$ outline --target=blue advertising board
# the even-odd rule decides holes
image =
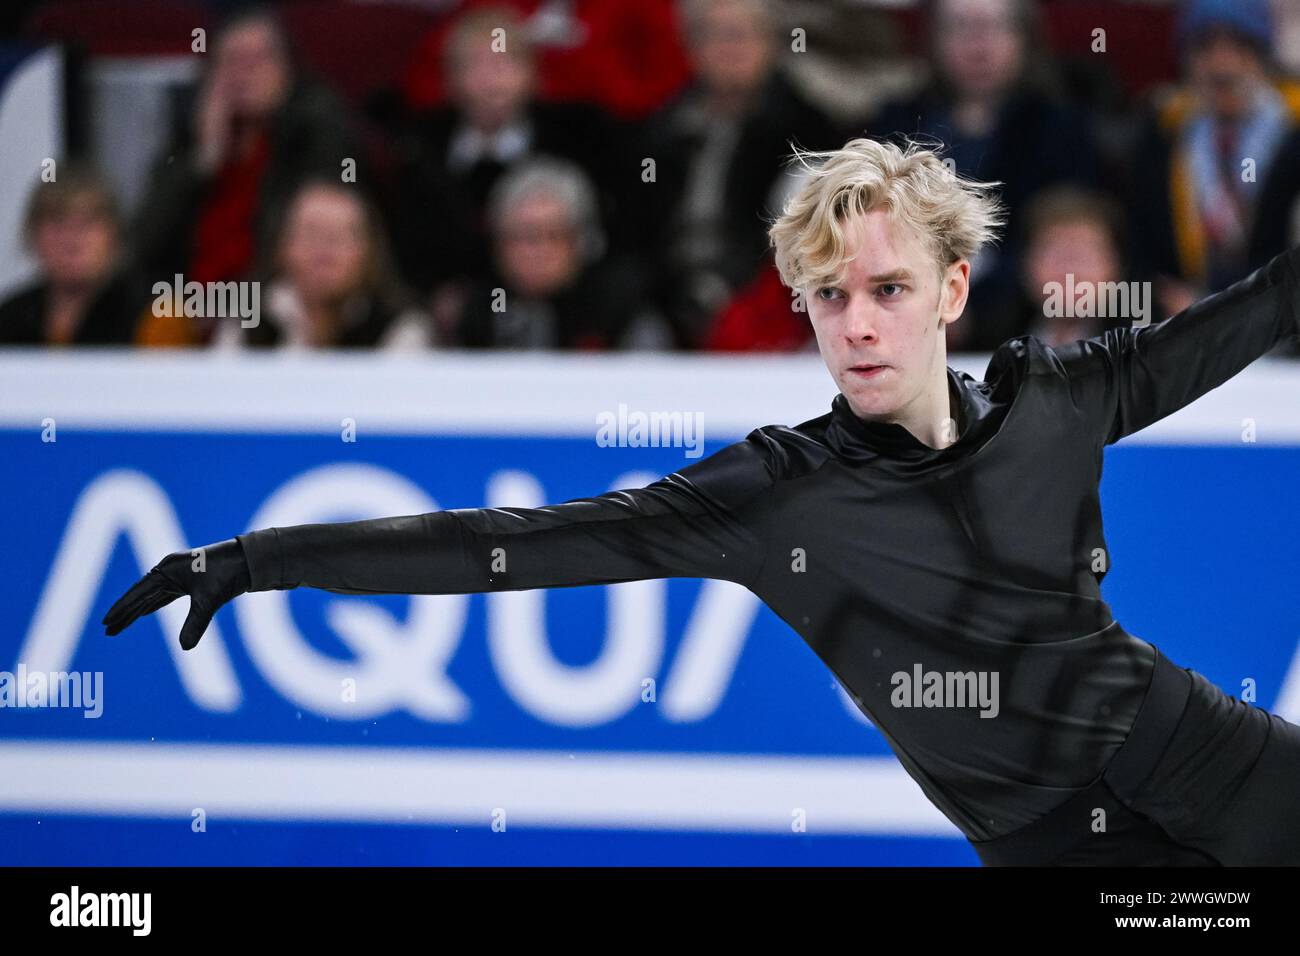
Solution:
[[[772,422],[795,424],[829,408],[830,382],[812,355],[749,362],[433,357],[411,360],[328,357],[246,361],[102,354],[63,356],[0,354],[4,593],[0,600],[0,670],[12,676],[64,675],[40,705],[0,707],[0,864],[729,864],[976,865],[974,853],[895,761],[884,741],[799,637],[744,588],[728,582],[677,579],[499,594],[355,596],[308,589],[244,595],[222,609],[196,651],[181,652],[176,639],[189,602],[184,598],[109,639],[98,622],[111,602],[163,555],[262,527],[478,507],[532,507],[645,484]],[[1113,564],[1104,592],[1122,625],[1222,686],[1294,720],[1300,715],[1300,503],[1300,367],[1263,363],[1189,408],[1107,451],[1101,500]],[[687,409],[703,426],[701,447],[612,445],[594,440],[596,414],[619,407]],[[953,360],[979,376],[982,360]]]

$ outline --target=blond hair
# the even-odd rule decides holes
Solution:
[[[997,228],[1005,224],[1005,208],[993,192],[1000,182],[982,182],[960,178],[934,151],[918,141],[908,141],[903,149],[894,143],[856,137],[837,150],[811,152],[794,145],[789,165],[799,162],[808,172],[807,178],[785,202],[781,215],[770,223],[768,234],[782,282],[791,289],[840,284],[847,259],[845,222],[852,214],[863,214],[882,207],[920,238],[940,270],[962,258],[971,259],[983,244],[997,240]]]

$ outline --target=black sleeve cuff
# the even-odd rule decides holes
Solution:
[[[266,528],[235,536],[242,546],[248,564],[251,583],[250,592],[286,589],[293,586],[283,584],[283,558],[277,528]]]

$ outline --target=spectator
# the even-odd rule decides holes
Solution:
[[[972,264],[971,285],[966,312],[961,323],[969,335],[974,325],[997,319],[988,312],[1015,291],[1017,280],[1017,237],[1024,206],[1042,189],[1065,182],[1094,186],[1099,178],[1099,158],[1086,116],[1065,101],[1054,69],[1041,53],[1045,47],[1039,9],[1035,0],[933,0],[926,9],[931,76],[919,92],[885,105],[867,125],[877,138],[903,134],[941,141],[958,174],[971,178],[1004,183],[1001,197],[1007,209],[1008,241],[986,247]]]
[[[1274,49],[1279,66],[1293,78],[1300,77],[1300,5],[1291,0],[1272,0],[1271,10],[1276,25]]]
[[[645,125],[635,154],[637,174],[644,160],[653,160],[654,180],[638,182],[638,228],[654,270],[655,297],[673,325],[680,346],[698,347],[719,310],[760,272],[768,254],[764,217],[779,213],[783,198],[796,181],[784,168],[792,141],[810,149],[829,149],[841,144],[840,131],[822,111],[803,97],[778,67],[778,25],[770,0],[684,0],[680,7],[693,71],[690,85]]]
[[[989,321],[974,328],[974,335],[961,342],[960,348],[991,352],[1009,338],[1027,333],[1054,347],[1102,334],[1107,328],[1127,325],[1138,319],[1160,320],[1148,295],[1143,303],[1127,297],[1112,301],[1109,291],[1124,282],[1125,296],[1130,288],[1124,267],[1122,218],[1117,204],[1104,194],[1064,185],[1044,191],[1030,203],[1022,219],[1025,234],[1018,295],[997,313],[998,322]],[[1147,316],[1137,314],[1140,304],[1152,310]],[[1119,305],[1114,314],[1106,314],[1114,303]]]
[[[581,170],[570,162],[541,156],[507,172],[490,196],[489,213],[494,242],[494,267],[492,276],[473,285],[460,312],[455,338],[462,346],[480,348],[605,350],[610,348],[665,347],[672,343],[665,324],[645,307],[644,284],[637,270],[625,259],[603,259],[605,241],[599,223],[593,189]]]
[[[580,103],[550,103],[536,99],[536,59],[525,24],[508,6],[478,7],[461,17],[449,35],[446,62],[451,101],[418,117],[401,143],[400,188],[392,213],[399,262],[410,283],[424,294],[437,293],[444,284],[485,277],[490,250],[487,204],[488,194],[505,171],[529,157],[542,154],[566,158],[580,166],[597,187],[600,216],[607,232],[615,229],[619,178],[630,179],[620,149],[620,125],[598,107]]]
[[[1200,298],[1244,276],[1251,266],[1250,241],[1262,186],[1278,162],[1296,164],[1298,144],[1288,141],[1300,116],[1300,98],[1287,99],[1271,75],[1272,26],[1266,0],[1190,0],[1181,12],[1177,34],[1185,77],[1184,85],[1156,104],[1137,146],[1131,219],[1142,278],[1154,280],[1165,314],[1173,314]]]
[[[125,270],[120,252],[120,219],[115,199],[104,178],[91,167],[75,162],[64,162],[55,167],[56,180],[39,182],[31,191],[24,219],[23,236],[26,246],[39,262],[39,278],[0,304],[0,344],[93,345],[124,345],[132,342],[135,321],[146,295],[140,283]]]
[[[704,348],[709,351],[736,352],[786,352],[815,348],[816,344],[805,308],[782,283],[774,262],[768,261],[752,281],[740,290],[720,311],[704,342]]]
[[[333,96],[301,75],[294,64],[286,35],[272,12],[254,7],[234,13],[213,38],[191,126],[179,129],[175,143],[157,163],[136,231],[139,258],[148,277],[169,280],[179,272],[188,281],[208,282],[247,278],[255,263],[266,258],[273,227],[298,184],[315,174],[342,178],[345,160],[358,160],[357,140],[350,124],[340,119],[342,107]],[[165,340],[174,328],[152,326],[145,331],[147,341]],[[196,328],[200,341],[207,341],[211,325]]]
[[[235,318],[221,321],[213,343],[221,349],[276,346],[292,349],[315,349],[331,347],[381,347],[420,348],[434,343],[427,315],[401,306],[402,296],[393,278],[384,232],[373,206],[353,187],[328,178],[305,183],[294,196],[276,241],[274,261],[269,265],[259,324],[245,329]]]
[[[687,63],[676,29],[672,0],[508,0],[508,5],[524,22],[529,40],[538,52],[538,95],[544,100],[578,100],[593,103],[628,121],[643,119],[679,90],[687,78]],[[447,96],[444,65],[446,30],[442,25],[428,32],[412,62],[403,85],[407,104],[419,112],[442,104]],[[480,0],[463,0],[462,10],[471,10],[484,5]],[[500,0],[489,0],[493,6],[501,6]]]
[[[1265,264],[1278,253],[1300,244],[1300,126],[1296,126],[1278,148],[1278,153],[1266,177],[1255,206],[1255,218],[1252,230],[1248,269],[1252,270]],[[1296,112],[1300,115],[1300,103]]]

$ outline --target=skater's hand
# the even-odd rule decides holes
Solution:
[[[191,597],[190,610],[180,634],[180,646],[187,651],[196,646],[218,608],[251,587],[251,579],[242,547],[236,538],[232,538],[194,550],[202,554],[179,551],[166,556],[116,601],[102,620],[108,635],[116,635],[138,618],[155,611],[184,594]]]

